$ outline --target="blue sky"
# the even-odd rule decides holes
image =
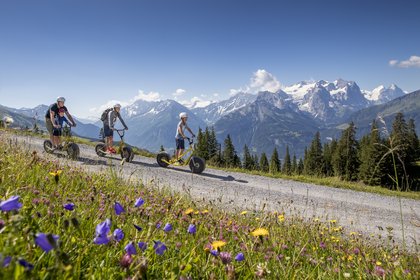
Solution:
[[[356,81],[362,89],[370,90],[381,84],[387,85],[395,83],[406,91],[420,90],[420,0],[396,1],[336,1],[200,0],[113,0],[27,0],[0,0],[0,104],[13,107],[30,107],[40,104],[50,104],[59,95],[66,96],[69,110],[79,116],[85,117],[97,114],[104,104],[118,100],[125,104],[139,98],[151,100],[173,98],[184,102],[193,98],[204,100],[225,99],[235,90],[249,88],[252,83],[257,86],[275,82],[286,86],[302,80],[316,79],[333,80],[340,78]]]

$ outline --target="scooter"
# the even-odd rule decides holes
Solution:
[[[122,160],[121,164],[125,162],[130,162],[133,160],[134,154],[133,149],[124,142],[125,129],[113,129],[116,131],[120,138],[120,140],[118,148],[117,153],[121,155]],[[102,139],[103,143],[100,143],[95,146],[95,151],[98,156],[103,157],[109,155],[113,156],[112,155],[114,154],[107,151],[106,152],[105,137],[103,131],[103,129],[101,129],[100,136]]]
[[[47,153],[53,153],[58,152],[59,154],[63,154],[63,152],[67,153],[68,157],[73,160],[77,160],[79,158],[80,152],[79,146],[73,141],[71,131],[71,127],[67,126],[63,126],[63,130],[62,134],[63,140],[60,146],[56,148],[54,148],[52,143],[49,139],[44,141],[43,145],[44,149]]]
[[[165,168],[170,165],[181,166],[189,166],[190,170],[194,173],[199,174],[203,172],[205,168],[205,160],[199,157],[193,155],[195,149],[194,140],[190,138],[186,138],[189,143],[189,147],[180,155],[180,159],[176,159],[175,157],[171,159],[170,155],[164,151],[157,154],[157,161],[158,165]],[[183,157],[187,155],[188,153],[189,155],[184,161]]]

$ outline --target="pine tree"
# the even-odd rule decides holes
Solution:
[[[253,158],[252,156],[253,160],[253,168],[251,169],[255,170],[259,170],[259,160],[257,154],[254,154]]]
[[[410,118],[409,122],[408,123],[408,134],[407,141],[409,146],[410,152],[408,153],[412,156],[410,158],[411,162],[414,162],[420,159],[420,145],[418,137],[416,133],[415,122],[414,124],[414,119]]]
[[[329,177],[334,175],[334,172],[333,168],[332,159],[334,152],[337,146],[337,142],[334,138],[330,143],[325,143],[323,149],[323,166],[322,171],[325,176]]]
[[[271,158],[270,163],[270,167],[269,167],[271,175],[272,174],[274,174],[280,172],[281,163],[280,162],[277,150],[278,149],[274,148]]]
[[[392,125],[392,130],[389,138],[387,142],[389,158],[390,162],[388,172],[390,180],[387,180],[386,184],[389,186],[398,187],[398,189],[406,190],[410,189],[410,186],[408,170],[412,160],[412,155],[413,151],[410,147],[410,135],[407,123],[406,122],[402,113],[401,112],[396,114],[395,118]]]
[[[234,146],[231,139],[230,135],[228,133],[227,137],[224,142],[225,148],[223,152],[223,160],[226,167],[239,167],[240,165],[240,160],[236,153]]]
[[[212,158],[216,156],[219,152],[219,144],[217,140],[216,135],[214,128],[213,126],[210,131],[207,134],[208,128],[206,128],[206,135],[208,135],[207,140],[208,150],[209,158]]]
[[[269,166],[268,159],[265,153],[264,152],[261,154],[260,161],[260,170],[264,172],[268,172],[269,170]]]
[[[160,150],[161,152],[166,150],[164,148],[162,144],[160,147]]]
[[[208,148],[206,136],[203,132],[201,128],[199,128],[197,136],[197,145],[195,150],[195,154],[199,157],[203,158],[206,160],[210,159],[209,158],[208,152]]]
[[[359,178],[365,183],[371,185],[381,185],[384,177],[387,176],[386,171],[384,168],[384,162],[382,159],[385,153],[383,146],[383,142],[380,136],[377,124],[375,120],[373,120],[370,135],[363,136],[360,142],[360,146],[359,159],[360,159]]]
[[[353,122],[351,122],[348,128],[344,130],[340,139],[337,145],[337,147],[333,155],[333,163],[334,173],[342,179],[349,181],[357,180],[358,170],[359,166],[358,151],[358,144],[355,138],[356,133],[355,126]]]
[[[311,143],[311,145],[309,149],[305,158],[304,166],[305,170],[305,174],[312,175],[320,176],[324,173],[322,172],[323,166],[323,157],[322,146],[320,138],[320,135],[319,130],[315,135]]]
[[[292,166],[289,152],[289,148],[287,144],[286,148],[286,152],[283,163],[282,172],[287,175],[291,175]]]
[[[297,159],[295,153],[293,156],[291,170],[292,174],[297,174],[297,170],[298,172],[297,167],[298,169],[297,164]]]
[[[304,170],[304,162],[302,158],[300,158],[298,162],[297,170],[297,174],[299,175],[303,174]]]
[[[244,169],[248,170],[252,170],[253,168],[253,159],[250,153],[248,146],[245,143],[244,147],[243,152],[244,150],[243,167]]]

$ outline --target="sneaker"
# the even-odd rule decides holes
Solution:
[[[183,159],[181,157],[179,160],[178,158],[178,163],[182,165],[183,164],[185,163]]]
[[[114,148],[110,147],[107,149],[107,151],[108,153],[115,154],[116,152]]]

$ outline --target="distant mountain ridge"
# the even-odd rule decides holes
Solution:
[[[414,117],[419,128],[420,122],[418,117],[420,109],[412,104],[418,104],[418,94],[408,94],[395,85],[387,87],[380,86],[371,91],[361,90],[356,82],[339,79],[333,82],[323,81],[303,81],[275,92],[262,92],[255,94],[241,92],[225,100],[214,102],[202,108],[189,108],[173,100],[151,101],[138,100],[129,105],[122,108],[122,115],[130,129],[125,135],[128,143],[154,152],[158,151],[161,145],[168,150],[173,150],[175,146],[174,139],[176,126],[179,121],[178,113],[186,111],[189,115],[189,126],[197,133],[199,127],[214,126],[220,144],[229,133],[238,152],[241,153],[244,145],[248,145],[251,151],[258,154],[262,152],[271,153],[275,146],[278,150],[281,157],[287,144],[292,154],[296,153],[298,157],[303,155],[304,148],[309,145],[315,132],[320,131],[323,138],[328,137],[339,137],[342,127],[351,120],[355,121],[360,132],[368,129],[370,123],[375,116],[371,114],[380,112],[388,123],[392,122],[392,115],[401,109],[408,117]],[[26,108],[16,109],[0,106],[0,115],[5,109],[14,118],[18,118],[22,124],[32,127],[34,114],[38,116],[39,122],[43,124],[44,114],[49,106],[41,105],[31,109]],[[94,124],[85,124],[83,120],[76,118],[78,122],[75,132],[79,135],[97,139],[102,122],[98,121]]]

